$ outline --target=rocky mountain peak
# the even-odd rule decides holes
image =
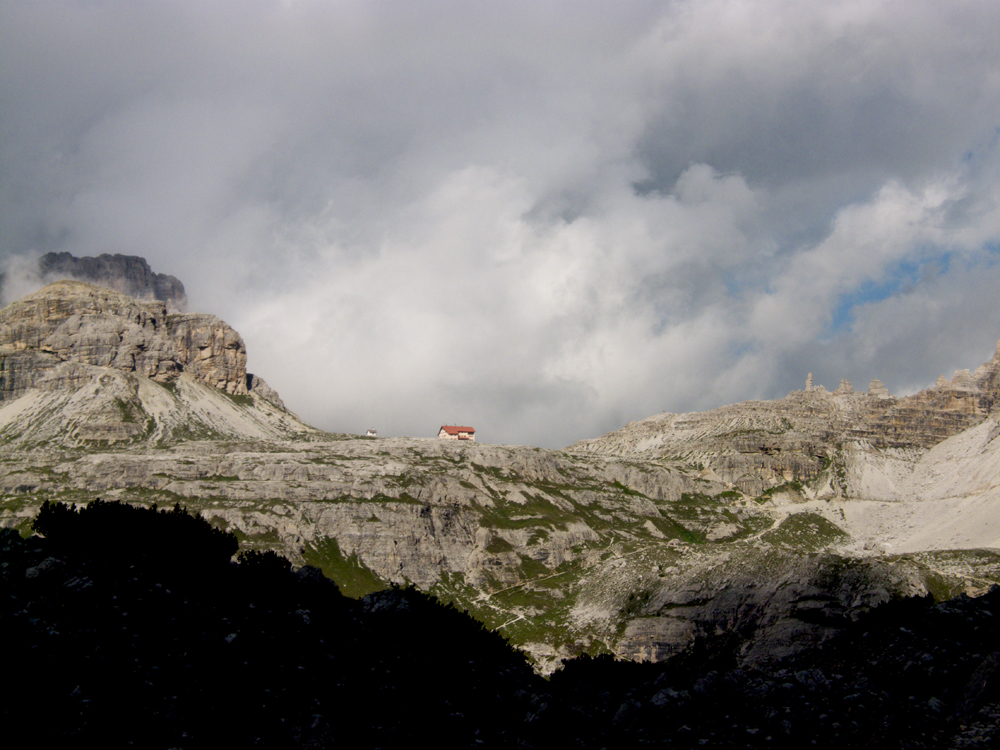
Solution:
[[[196,380],[235,395],[247,394],[246,351],[243,340],[235,330],[213,315],[192,313],[170,314],[164,302],[156,300],[137,300],[118,292],[84,282],[63,280],[52,284],[0,310],[0,401],[18,397],[36,384],[44,374],[67,362],[133,372],[159,382],[169,382],[186,372]]]
[[[39,260],[39,271],[41,278],[50,281],[69,279],[84,281],[116,291],[140,300],[158,300],[164,303],[170,311],[182,311],[186,310],[187,300],[184,285],[175,277],[161,273],[154,273],[145,259],[137,256],[103,254],[96,257],[76,257],[67,252],[45,254]]]

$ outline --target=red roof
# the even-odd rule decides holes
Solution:
[[[442,426],[440,429],[445,431],[447,434],[456,435],[460,433],[465,433],[474,434],[475,432],[474,428],[467,426]]]

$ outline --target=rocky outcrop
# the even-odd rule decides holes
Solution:
[[[271,388],[263,379],[258,376],[248,373],[247,376],[247,392],[256,395],[278,407],[284,409],[285,405],[276,391]]]
[[[240,335],[216,316],[204,314],[169,314],[164,302],[135,300],[123,294],[82,282],[61,280],[0,310],[0,401],[16,398],[34,386],[43,375],[61,362],[71,362],[135,373],[160,382],[172,382],[183,372],[197,380],[235,395],[247,395],[246,350]]]
[[[983,402],[990,411],[1000,410],[1000,341],[998,341],[997,348],[992,360],[977,368],[972,377],[982,395]]]
[[[844,625],[892,599],[924,594],[926,590],[920,570],[915,563],[891,564],[879,559],[859,564],[837,555],[779,554],[763,549],[743,551],[736,559],[716,560],[683,587],[663,580],[643,592],[643,605],[628,623],[615,651],[619,657],[635,661],[662,661],[685,650],[698,638],[709,638],[723,632],[741,640],[741,662],[747,666],[759,666],[823,642]]]
[[[79,280],[107,288],[137,299],[162,301],[171,312],[186,310],[187,298],[183,284],[175,277],[161,273],[154,273],[144,258],[136,256],[102,254],[96,257],[76,257],[67,252],[44,254],[39,260],[39,271],[42,278],[50,282],[65,279]]]
[[[890,398],[891,394],[881,381],[877,379],[873,379],[870,383],[868,393],[869,396],[881,398]]]
[[[244,342],[237,332],[213,315],[188,313],[168,317],[166,321],[166,334],[175,344],[175,358],[180,370],[189,373],[197,380],[232,394],[243,395],[247,393],[246,352]],[[167,369],[171,367],[168,360]]]
[[[683,460],[745,494],[755,496],[789,482],[810,483],[825,473],[828,477],[827,490],[832,495],[846,494],[845,454],[858,450],[925,450],[984,421],[1000,401],[1000,343],[997,356],[971,373],[967,370],[958,371],[950,380],[942,377],[934,387],[909,397],[893,398],[879,380],[872,381],[867,394],[856,393],[846,378],[834,393],[813,384],[811,374],[806,381],[806,388],[777,401],[749,401],[701,413],[655,415],[597,439],[580,441],[567,449],[574,452],[662,460]]]

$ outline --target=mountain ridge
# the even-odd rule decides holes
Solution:
[[[83,503],[97,496],[141,505],[182,503],[214,525],[237,534],[242,550],[276,549],[297,564],[315,564],[355,596],[395,583],[411,583],[465,609],[530,653],[539,671],[552,671],[567,655],[610,652],[627,659],[665,659],[719,629],[739,635],[741,659],[757,664],[831,637],[843,623],[895,597],[983,592],[1000,578],[1000,537],[985,525],[970,533],[1000,503],[1000,428],[994,406],[998,356],[974,372],[905,399],[812,389],[775,402],[748,402],[690,416],[660,415],[562,451],[412,438],[373,438],[325,433],[308,426],[265,394],[263,382],[245,372],[245,349],[238,334],[213,316],[172,315],[161,302],[140,301],[71,280],[58,283],[0,311],[0,370],[5,396],[0,402],[0,523],[24,528],[43,499]],[[960,509],[969,522],[924,537],[906,530],[918,521],[929,528]]]
[[[682,454],[708,462],[709,469],[721,479],[748,493],[759,494],[779,481],[811,481],[823,467],[821,457],[835,444],[862,442],[877,449],[927,449],[960,432],[983,422],[1000,402],[1000,340],[993,357],[974,371],[960,370],[950,380],[940,377],[934,387],[896,399],[875,380],[867,394],[857,394],[846,380],[834,393],[807,383],[806,389],[773,401],[746,401],[702,412],[683,414],[662,413],[630,424],[598,438],[582,440],[568,447],[568,451],[651,458]],[[756,455],[757,462],[739,462],[740,455]],[[710,448],[700,453],[699,446],[708,441]]]

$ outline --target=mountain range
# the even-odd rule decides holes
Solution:
[[[780,400],[743,402],[696,414],[660,414],[562,450],[414,438],[376,438],[321,432],[291,413],[264,380],[246,372],[246,349],[239,334],[213,315],[177,312],[177,285],[129,287],[103,276],[80,280],[88,263],[62,259],[75,278],[55,282],[0,311],[0,522],[25,531],[44,499],[81,503],[99,497],[144,505],[181,503],[220,529],[233,532],[245,550],[275,549],[297,565],[316,564],[349,595],[359,596],[396,584],[411,584],[461,607],[528,653],[538,671],[550,672],[571,655],[610,653],[621,659],[659,661],[681,653],[702,639],[727,634],[745,666],[765,664],[829,639],[865,613],[893,599],[929,593],[941,601],[963,593],[978,596],[1000,580],[1000,350],[975,370],[962,370],[913,396],[894,397],[876,380],[861,394],[845,381],[833,392],[812,383]],[[139,259],[124,259],[120,268],[140,268]]]

